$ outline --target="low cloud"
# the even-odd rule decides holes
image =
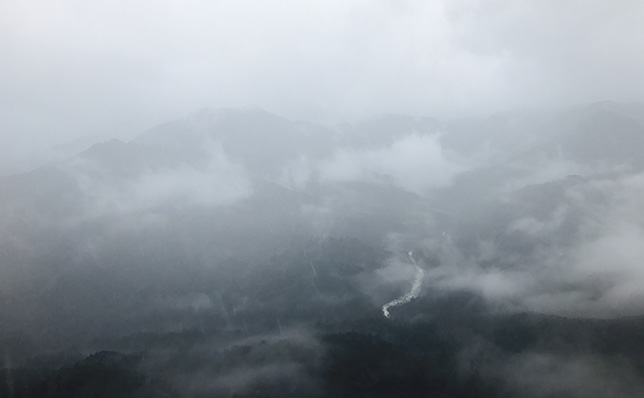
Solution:
[[[170,204],[174,206],[188,205],[209,206],[223,206],[232,204],[251,195],[253,191],[251,180],[242,166],[230,160],[219,145],[210,146],[209,162],[204,165],[186,163],[172,167],[148,170],[118,179],[114,179],[93,160],[84,159],[71,165],[71,169],[87,202],[87,214],[91,216],[114,214],[123,214],[150,210],[156,207]]]
[[[524,353],[506,360],[501,372],[510,390],[523,396],[530,397],[587,397],[592,396],[610,397],[614,396],[625,397],[643,396],[644,392],[644,387],[635,370],[626,360],[600,358],[588,355],[582,355],[571,357],[542,353]]]
[[[341,149],[336,152],[332,158],[322,162],[319,168],[320,179],[325,182],[372,181],[389,180],[404,189],[421,195],[426,193],[429,189],[448,185],[456,174],[462,171],[462,167],[449,159],[444,152],[437,135],[426,135],[410,134],[395,142],[389,147],[372,150]]]
[[[576,317],[611,317],[642,314],[644,310],[644,293],[640,290],[644,280],[644,214],[639,203],[644,191],[644,173],[635,175],[609,179],[598,178],[566,188],[564,198],[544,215],[529,215],[523,210],[500,226],[495,227],[496,236],[482,235],[476,238],[476,247],[467,249],[462,237],[451,238],[448,233],[443,239],[429,239],[423,244],[440,257],[440,265],[426,272],[426,282],[434,292],[471,291],[485,298],[492,309],[503,311],[531,311]],[[506,204],[506,213],[512,214],[513,201]],[[530,204],[522,198],[520,209],[529,208]]]
[[[320,342],[305,329],[295,328],[286,328],[278,335],[258,335],[236,341],[232,344],[224,344],[214,341],[199,346],[184,354],[184,360],[200,366],[194,366],[195,372],[178,373],[173,368],[170,381],[178,390],[188,395],[231,396],[261,394],[287,390],[293,394],[307,396],[319,387],[307,368],[303,364],[305,358],[307,363],[317,366],[323,352]]]

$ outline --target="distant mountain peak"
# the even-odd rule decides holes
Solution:
[[[259,106],[254,105],[250,106],[235,107],[213,108],[205,107],[187,116],[187,119],[196,121],[203,120],[215,121],[236,118],[261,117],[265,117],[286,120],[282,117],[267,111]]]
[[[236,136],[251,136],[256,138],[266,131],[276,133],[294,130],[294,124],[290,121],[256,106],[236,108],[204,108],[181,119],[161,124],[152,128],[135,138],[135,142],[153,145],[170,146],[174,147],[197,146],[203,145],[205,141],[212,139],[219,141]]]
[[[84,156],[88,156],[92,157],[97,156],[101,156],[121,149],[127,146],[127,144],[119,139],[113,138],[108,140],[94,144],[85,150],[78,155]]]

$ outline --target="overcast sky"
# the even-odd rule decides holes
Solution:
[[[306,0],[267,1],[263,0],[104,1],[92,0],[3,0],[0,6],[0,155],[4,158],[83,135],[126,136],[139,129],[206,107],[256,105],[290,118],[328,121],[361,117],[383,111],[440,116],[488,113],[511,108],[566,105],[597,100],[640,101],[644,93],[644,2],[637,0],[513,0],[436,0]]]

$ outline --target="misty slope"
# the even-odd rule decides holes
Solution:
[[[282,169],[288,161],[296,158],[301,155],[318,157],[330,153],[333,147],[333,142],[329,131],[320,126],[302,122],[292,122],[258,108],[245,110],[203,110],[189,117],[155,127],[136,138],[135,142],[162,148],[169,151],[183,152],[184,157],[199,153],[210,144],[216,142],[233,161],[242,163],[247,170],[261,177],[272,177]]]
[[[395,145],[414,134],[432,134],[442,126],[434,120],[392,116],[343,127],[336,133],[319,126],[287,120],[259,109],[202,111],[190,117],[153,128],[129,144],[116,140],[97,144],[68,161],[53,164],[27,174],[4,178],[0,182],[4,295],[21,288],[38,290],[69,269],[101,266],[110,251],[125,252],[138,257],[173,247],[173,254],[184,253],[172,262],[160,261],[159,265],[141,265],[151,261],[121,259],[120,264],[137,263],[143,272],[171,269],[175,264],[194,262],[202,266],[232,261],[261,261],[291,241],[308,237],[353,236],[379,246],[387,236],[401,234],[417,244],[430,236],[448,231],[461,252],[475,253],[482,237],[496,236],[501,246],[513,245],[518,252],[534,250],[534,236],[509,227],[522,219],[543,223],[557,211],[567,220],[558,225],[559,241],[569,245],[583,212],[567,195],[571,185],[594,185],[595,173],[628,163],[636,167],[639,160],[635,143],[643,137],[635,107],[612,104],[593,104],[523,127],[533,137],[511,146],[531,155],[513,158],[508,152],[504,160],[467,165],[447,188],[429,185],[424,198],[407,190],[416,186],[396,176],[407,173],[409,169],[373,168],[373,157],[385,162],[388,155],[397,160]],[[518,116],[498,116],[483,122],[505,128],[484,127],[497,133],[479,146],[482,150],[503,141],[503,135],[516,134]],[[448,122],[442,125],[447,149],[452,129],[462,136],[465,123]],[[515,256],[503,251],[495,257],[512,268]],[[582,180],[566,178],[567,172],[583,170],[588,177]],[[328,170],[342,166],[351,170],[343,176],[330,176]],[[557,169],[543,174],[538,165],[553,166]],[[304,173],[294,186],[294,172]],[[425,171],[421,169],[417,179],[423,180]],[[410,163],[413,169],[425,163]],[[604,147],[603,157],[595,155]],[[571,210],[561,214],[562,206]],[[507,151],[504,146],[492,150]]]
[[[594,104],[584,107],[580,107],[564,113],[545,125],[545,130],[549,132],[543,142],[526,152],[535,158],[540,156],[548,158],[563,159],[583,165],[608,168],[617,167],[640,171],[644,168],[640,149],[644,143],[644,122],[641,116],[644,112],[644,107],[633,104],[629,106],[621,106],[613,103],[608,102]]]
[[[305,191],[279,185],[279,171],[270,169],[290,159],[283,154],[310,155],[291,134],[302,134],[301,123],[292,123],[263,111],[253,110],[239,114],[202,112],[196,115],[206,136],[186,136],[181,147],[172,143],[173,135],[185,133],[173,124],[153,129],[136,142],[125,143],[115,140],[97,144],[69,160],[47,166],[28,174],[2,179],[0,192],[3,214],[2,265],[3,335],[7,337],[28,329],[36,340],[59,342],[70,335],[84,336],[149,330],[162,330],[225,322],[233,306],[245,306],[250,313],[264,313],[272,326],[277,313],[284,321],[293,315],[287,307],[279,309],[280,300],[288,301],[311,290],[311,281],[305,281],[290,294],[279,286],[303,271],[283,264],[271,264],[270,259],[292,245],[306,247],[308,240],[327,242],[327,236],[356,236],[376,243],[392,230],[403,230],[405,217],[423,207],[421,199],[393,186],[355,182],[314,183]],[[327,280],[327,271],[351,258],[345,249],[341,257],[320,263],[314,257],[304,269],[305,275],[311,276],[311,267],[318,267],[320,303],[309,308],[301,301],[302,312],[309,313],[341,306],[344,300],[362,299],[363,293],[346,283],[352,274],[345,270]],[[275,131],[288,139],[280,146],[265,147],[270,141],[254,142],[257,137],[275,138]],[[266,288],[287,294],[272,304],[260,287],[273,278]],[[324,258],[335,251],[332,245],[316,256]],[[261,148],[266,157],[258,160],[253,153]],[[298,263],[298,255],[291,252],[287,261]],[[374,256],[368,270],[383,260]],[[356,255],[372,248],[357,246]],[[203,321],[205,312],[212,313],[212,321]],[[253,162],[271,164],[258,170]],[[314,142],[306,144],[318,151],[322,148]],[[204,147],[201,137],[213,145]],[[266,312],[257,305],[270,307]]]
[[[443,355],[451,370],[462,366],[459,359],[477,338],[490,343],[496,371],[514,360],[529,370],[533,356],[545,355],[539,367],[561,354],[558,344],[539,345],[538,341],[554,341],[553,328],[584,328],[565,318],[538,324],[535,338],[520,346],[526,355],[518,358],[495,324],[518,324],[516,336],[533,333],[510,314],[526,312],[590,318],[642,314],[644,298],[640,291],[644,217],[638,206],[644,190],[644,157],[639,153],[644,139],[644,110],[638,106],[601,102],[552,115],[512,113],[479,120],[438,120],[395,115],[332,127],[290,121],[259,109],[202,111],[180,120],[154,127],[130,142],[114,140],[96,144],[71,158],[27,173],[0,179],[0,347],[20,364],[39,352],[72,348],[89,353],[100,349],[121,350],[120,339],[130,335],[137,342],[125,350],[141,351],[148,332],[170,337],[192,330],[202,337],[230,333],[231,344],[266,333],[280,336],[321,323],[323,328],[279,364],[279,380],[291,378],[293,361],[312,346],[335,347],[329,356],[306,365],[346,391],[367,393],[326,366],[347,367],[374,348],[373,375],[355,375],[361,381],[378,374],[393,385],[406,380],[425,393],[441,391],[449,396],[470,396],[453,386],[471,384],[474,392],[512,388],[485,384],[501,376],[484,372],[466,382],[431,365],[431,355]],[[255,341],[228,354],[217,344],[217,356],[245,357],[245,350],[267,352],[251,360],[254,380],[276,394],[281,385],[264,384],[281,341],[279,336],[266,347]],[[381,326],[381,305],[408,292],[415,272],[406,255],[411,250],[425,271],[420,298],[391,311],[393,320],[401,329],[395,332]],[[436,345],[427,345],[427,356],[417,356],[404,340],[416,334],[416,323],[435,322]],[[390,350],[398,360],[432,374],[396,374],[381,355]],[[615,353],[600,352],[597,357],[578,359],[583,366],[597,362],[604,372]],[[193,358],[198,338],[191,334],[177,358]],[[179,365],[184,384],[206,386],[189,370]],[[170,372],[171,362],[158,358],[149,374]],[[220,365],[205,365],[216,379],[222,375]],[[374,327],[386,334],[373,337],[364,327]],[[305,389],[323,382],[311,376]],[[244,390],[236,384],[224,396]],[[639,376],[643,367],[625,367]],[[572,373],[576,357],[565,364]],[[594,325],[587,338],[595,342]]]

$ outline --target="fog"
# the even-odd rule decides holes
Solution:
[[[258,1],[221,2],[191,1],[178,5],[171,2],[79,2],[63,0],[47,3],[9,0],[0,5],[1,49],[4,55],[1,75],[2,175],[24,170],[99,138],[131,138],[144,128],[208,107],[257,105],[292,119],[324,121],[351,120],[385,112],[435,116],[484,115],[503,110],[538,107],[547,109],[607,99],[618,101],[641,101],[644,82],[640,72],[644,59],[638,50],[644,37],[639,17],[644,11],[639,1],[622,1],[610,4],[600,1],[559,3],[538,1],[515,2],[439,1],[318,1],[310,2],[282,1],[274,5]]]
[[[636,396],[642,385],[636,338],[644,309],[640,289],[644,215],[639,206],[644,187],[644,162],[639,152],[644,140],[644,105],[605,101],[547,112],[499,113],[491,117],[441,118],[388,115],[335,124],[294,121],[256,107],[204,109],[148,129],[129,140],[102,140],[72,156],[1,179],[2,309],[2,342],[8,370],[15,363],[32,370],[33,358],[63,352],[64,356],[102,363],[116,363],[141,377],[167,380],[154,388],[175,390],[182,396],[254,394],[258,391],[324,396],[326,389],[349,394],[358,375],[348,376],[347,361],[371,362],[397,355],[396,366],[419,366],[436,376],[429,363],[409,358],[406,333],[432,334],[426,353],[448,349],[451,373],[440,379],[456,388],[523,396],[622,394]],[[212,344],[213,364],[203,358],[204,344]],[[381,357],[367,359],[352,351],[358,347]],[[245,360],[225,371],[219,363]],[[433,384],[412,391],[443,391]],[[600,374],[592,385],[583,381]],[[483,367],[480,356],[492,358]],[[143,351],[146,357],[127,357]],[[428,384],[430,375],[416,381]]]
[[[341,397],[443,396],[452,397],[640,396],[644,388],[644,349],[640,341],[644,319],[644,209],[644,114],[640,16],[644,10],[638,2],[404,2],[198,2],[63,2],[8,2],[0,4],[0,49],[3,53],[0,87],[0,397],[92,396],[104,390],[108,396]]]

